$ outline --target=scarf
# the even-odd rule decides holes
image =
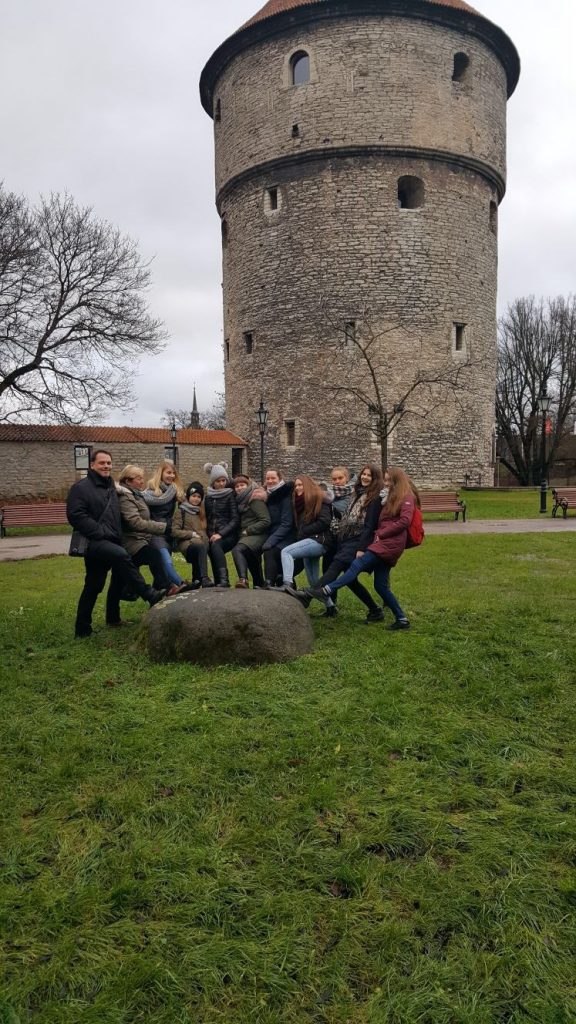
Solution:
[[[355,497],[338,522],[335,532],[340,540],[350,537],[358,536],[363,531],[367,507],[366,496],[366,488],[357,488]]]
[[[334,494],[335,499],[349,498],[353,493],[354,485],[351,481],[345,485],[340,486],[336,485],[332,485],[332,489]]]
[[[149,507],[168,504],[177,498],[177,489],[174,483],[167,485],[162,483],[160,486],[163,492],[161,495],[157,495],[150,489],[139,492]]]
[[[253,482],[243,490],[236,493],[236,498],[238,510],[241,515],[247,511],[251,499],[256,488],[256,484]]]
[[[233,494],[233,490],[231,487],[227,487],[220,489],[215,489],[211,486],[208,486],[207,491],[207,495],[212,498],[218,499]]]
[[[286,485],[284,480],[280,480],[278,484],[271,487],[267,487],[267,491],[269,495],[273,493],[280,488]]]
[[[195,506],[191,505],[188,501],[184,501],[180,503],[179,507],[185,514],[192,515],[199,515],[202,506]]]
[[[302,495],[295,495],[294,501],[294,505],[296,513],[299,516],[304,513],[305,507],[305,501],[303,493]]]

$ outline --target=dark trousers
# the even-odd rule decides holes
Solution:
[[[349,568],[353,559],[339,560],[337,555],[333,555],[328,568],[323,574],[317,585],[322,586],[333,583],[337,578]],[[376,610],[378,606],[367,589],[357,578],[347,583],[348,588],[370,610]],[[336,603],[338,591],[333,591],[332,600]]]
[[[274,547],[263,551],[264,565],[264,572],[265,578],[269,583],[274,584],[277,582],[278,578],[282,579],[281,551],[281,547]]]
[[[90,542],[89,550],[85,560],[85,577],[84,586],[78,603],[75,630],[77,636],[90,635],[92,625],[92,614],[98,596],[104,588],[108,572],[112,571],[111,580],[106,603],[106,622],[111,623],[119,621],[119,604],[121,591],[126,586],[145,600],[149,598],[151,589],[134,564],[127,552],[120,544],[104,540]]]
[[[227,570],[226,553],[232,550],[236,542],[236,537],[225,537],[218,541],[210,542],[209,555],[213,570],[215,574],[220,571]]]
[[[350,586],[361,572],[374,572],[374,587],[384,604],[390,609],[397,620],[406,618],[405,613],[390,588],[389,584],[391,567],[380,558],[375,552],[368,551],[360,558],[356,558],[350,566],[338,580],[329,585],[332,592],[344,586]]]
[[[208,549],[205,544],[192,542],[187,548],[185,554],[186,561],[192,566],[193,580],[205,580],[208,576]]]
[[[234,548],[232,552],[234,562],[238,575],[240,579],[247,579],[249,571],[251,573],[255,587],[262,587],[264,584],[264,579],[262,574],[261,557],[259,551],[255,551],[241,544],[237,544]]]

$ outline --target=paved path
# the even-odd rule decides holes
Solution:
[[[555,533],[576,532],[576,515],[566,519],[553,519],[549,516],[541,519],[473,520],[465,523],[449,521],[425,522],[425,532],[430,535],[442,534],[455,536],[493,533],[502,534],[525,533]],[[70,535],[61,534],[19,538],[6,537],[0,540],[0,561],[14,561],[38,557],[67,554],[70,541]]]

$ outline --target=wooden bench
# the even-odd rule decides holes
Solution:
[[[32,526],[43,526],[68,525],[66,514],[66,504],[62,502],[46,502],[15,505],[6,505],[0,511],[0,536],[4,537],[8,528]]]
[[[454,513],[455,520],[458,521],[460,513],[462,516],[462,521],[466,522],[466,503],[460,499],[457,492],[440,491],[442,492],[420,492],[421,505],[423,516],[435,513]]]
[[[552,510],[552,515],[555,519],[561,508],[563,514],[563,518],[566,519],[569,508],[576,508],[576,487],[559,487],[552,489],[554,504]]]

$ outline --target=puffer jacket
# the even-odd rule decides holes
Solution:
[[[375,553],[384,561],[391,566],[395,565],[406,547],[407,539],[407,532],[414,513],[415,503],[413,496],[409,495],[403,501],[398,515],[390,517],[386,504],[382,507],[373,542],[369,546],[368,550]]]
[[[144,498],[125,485],[116,484],[119,502],[122,525],[122,544],[131,556],[135,554],[151,541],[152,536],[163,536],[168,526],[165,522],[156,522],[151,519],[149,509]]]
[[[207,531],[209,537],[218,532],[222,538],[237,538],[240,522],[240,518],[234,493],[231,489],[226,493],[218,497],[207,494],[205,498],[205,508],[208,527]]]
[[[303,513],[297,516],[296,526],[297,540],[299,540],[311,538],[326,546],[331,543],[330,527],[332,516],[331,502],[327,499],[323,499],[317,518],[309,522],[305,522]]]
[[[270,517],[270,532],[263,546],[263,550],[268,550],[274,548],[282,548],[294,542],[296,536],[292,504],[293,483],[288,482],[268,493],[268,509]]]

